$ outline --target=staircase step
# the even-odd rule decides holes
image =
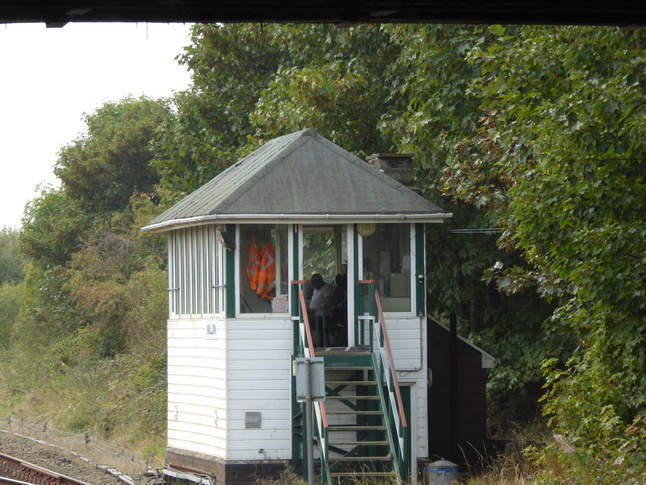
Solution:
[[[375,395],[367,395],[357,396],[353,395],[349,396],[343,395],[327,395],[325,400],[345,400],[349,401],[362,400],[380,400],[379,396]]]
[[[350,478],[357,479],[355,478],[374,477],[391,477],[393,472],[385,471],[366,471],[364,472],[334,472],[329,475],[333,478]]]
[[[345,363],[333,363],[329,364],[325,363],[325,370],[335,371],[336,370],[364,371],[374,371],[373,365],[360,365]]]
[[[335,446],[354,446],[352,447],[361,446],[388,446],[390,442],[386,441],[358,441],[343,441],[331,443]]]
[[[343,456],[341,457],[330,457],[327,459],[331,462],[365,462],[386,461],[392,461],[392,456],[370,456],[366,457],[362,456]]]
[[[387,427],[383,426],[370,426],[348,425],[329,425],[327,429],[330,431],[385,431]]]
[[[327,387],[340,386],[356,385],[367,386],[374,386],[377,384],[375,380],[363,381],[347,380],[345,381],[326,381],[325,384]]]
[[[333,415],[360,415],[365,416],[369,415],[374,416],[383,416],[383,412],[379,410],[371,411],[346,410],[331,410],[326,408],[326,413],[328,416]]]

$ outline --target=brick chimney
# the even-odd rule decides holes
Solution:
[[[373,154],[365,158],[367,163],[414,191],[419,191],[415,184],[415,173],[412,161],[413,154],[380,153],[382,154]]]

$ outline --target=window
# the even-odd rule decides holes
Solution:
[[[363,279],[371,279],[376,281],[376,288],[379,292],[384,312],[408,312],[411,308],[411,250],[410,241],[411,237],[410,224],[376,224],[371,234],[363,237]]]
[[[287,298],[289,287],[288,269],[289,265],[288,250],[288,225],[240,225],[239,233],[240,301],[240,313],[284,313],[288,312]]]
[[[302,274],[304,279],[309,279],[313,273],[320,273],[326,282],[334,282],[337,275],[347,273],[347,226],[335,225],[333,226],[303,226],[302,257]]]
[[[176,230],[169,234],[169,307],[171,316],[198,316],[222,312],[224,301],[222,248],[216,239],[216,225],[207,225]]]

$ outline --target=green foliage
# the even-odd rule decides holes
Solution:
[[[465,324],[462,330],[497,359],[497,365],[490,375],[489,386],[493,393],[520,392],[543,381],[539,365],[541,356],[562,355],[568,347],[567,339],[545,338],[540,325],[551,313],[550,306],[539,300],[531,284],[523,284],[523,291],[510,296],[503,288],[505,281],[494,274],[494,267],[521,267],[525,273],[528,268],[518,251],[509,252],[501,250],[497,243],[500,233],[497,221],[487,209],[498,199],[488,194],[473,198],[463,197],[454,187],[445,191],[444,168],[465,156],[462,150],[455,149],[473,137],[485,112],[480,105],[481,99],[469,90],[470,83],[480,78],[482,69],[481,64],[469,62],[469,52],[482,44],[495,42],[496,36],[484,26],[425,25],[419,26],[391,26],[392,40],[399,48],[399,56],[389,66],[389,76],[392,80],[392,97],[400,108],[382,115],[381,130],[393,140],[397,151],[414,153],[417,184],[425,195],[453,214],[453,218],[427,232],[428,259],[428,308],[435,316],[446,317],[454,310]],[[470,178],[472,170],[467,166],[459,173]],[[529,347],[515,347],[521,342]]]
[[[8,350],[11,344],[11,335],[15,319],[19,313],[24,291],[24,284],[19,284],[3,283],[0,287],[0,352]]]
[[[61,151],[56,173],[64,180],[61,189],[45,188],[26,208],[20,240],[22,250],[28,259],[24,283],[14,289],[5,284],[0,290],[0,305],[4,310],[0,330],[10,347],[0,355],[0,400],[16,405],[28,401],[35,412],[51,412],[76,430],[94,426],[106,435],[118,429],[128,437],[137,432],[141,438],[151,431],[163,436],[165,387],[157,385],[164,375],[164,359],[156,356],[163,354],[167,311],[166,244],[160,237],[143,234],[139,229],[168,205],[160,204],[161,194],[173,198],[168,192],[147,195],[137,190],[152,190],[157,177],[149,162],[152,156],[148,147],[154,131],[167,113],[164,102],[144,99],[129,99],[107,104],[86,118],[89,133]],[[149,409],[142,427],[122,424],[118,415],[125,406],[114,396],[108,383],[120,388],[122,395],[131,395],[139,409]],[[130,379],[146,368],[147,382],[155,382],[155,390],[142,389],[143,378]],[[49,401],[56,402],[60,409],[46,410]],[[134,418],[134,407],[127,418]]]
[[[329,25],[228,24],[195,25],[191,45],[179,61],[193,72],[193,87],[175,97],[176,116],[164,125],[156,145],[165,158],[156,161],[155,165],[162,176],[162,185],[175,191],[188,192],[196,189],[261,143],[271,138],[311,126],[348,149],[358,151],[387,149],[389,145],[377,128],[379,117],[392,108],[385,71],[397,52],[386,29],[375,26],[361,26],[348,29],[340,29]]]
[[[288,61],[278,67],[271,81],[256,104],[251,120],[257,129],[257,133],[267,139],[289,132],[311,127],[347,150],[358,153],[387,151],[390,147],[388,139],[377,129],[381,116],[393,109],[393,99],[391,95],[391,82],[388,78],[388,68],[397,56],[399,48],[391,39],[389,31],[384,26],[367,26],[339,29],[328,26],[313,26],[283,29],[276,41],[288,40],[284,47],[290,54]],[[304,59],[299,55],[305,43],[309,43],[311,55]]]
[[[528,272],[508,272],[500,275],[508,281],[534,280],[542,293],[560,306],[552,318],[545,323],[547,332],[573,335],[579,348],[568,360],[556,357],[545,362],[548,387],[545,410],[552,415],[553,425],[590,453],[613,449],[607,445],[626,438],[626,429],[635,416],[646,411],[646,337],[644,329],[646,274],[646,235],[642,217],[646,202],[643,128],[646,115],[644,108],[644,33],[640,31],[630,33],[608,28],[522,28],[518,34],[501,27],[490,30],[498,36],[496,43],[478,47],[469,53],[473,63],[481,66],[482,76],[472,84],[471,92],[481,97],[484,115],[478,134],[461,144],[462,158],[451,162],[446,171],[447,186],[468,202],[488,196],[490,213],[505,230],[499,244],[505,247],[519,249],[535,270]]]
[[[466,56],[470,49],[482,42],[487,33],[483,27],[443,25],[407,25],[392,27],[394,41],[401,45],[401,53],[398,58],[390,67],[393,79],[393,97],[403,97],[404,108],[399,111],[384,114],[381,129],[391,135],[398,150],[415,154],[416,169],[419,186],[432,197],[439,199],[441,172],[447,160],[454,156],[456,143],[475,129],[479,118],[482,114],[477,97],[471,95],[466,91],[470,81],[479,77],[479,66],[468,63]]]
[[[0,284],[9,283],[19,283],[24,277],[24,267],[27,261],[23,254],[19,250],[19,231],[5,227],[0,232]]]
[[[142,233],[134,222],[154,212],[150,198],[138,197],[133,210],[115,215],[112,226],[120,231],[105,231],[93,235],[77,253],[67,269],[55,268],[48,273],[30,266],[21,298],[22,305],[12,328],[12,347],[0,355],[0,400],[9,403],[29,402],[35,412],[48,413],[68,429],[91,431],[105,437],[118,434],[121,438],[146,442],[162,439],[165,427],[165,326],[167,314],[167,280],[165,270],[165,245],[149,241],[159,239]],[[49,311],[64,307],[70,313],[59,319]],[[49,276],[55,281],[57,290],[44,287]],[[56,409],[48,409],[48,402],[56,403]],[[4,288],[0,293],[0,302],[4,301]]]
[[[623,484],[628,485],[638,485],[646,481],[646,428],[643,417],[637,417],[626,429],[626,438],[600,441],[595,447],[579,446],[576,441],[570,441],[560,435],[554,435],[554,442],[540,451],[535,448],[528,450],[529,454],[540,468],[541,472],[541,483],[556,485],[566,483],[577,485],[586,485],[590,483],[605,485]]]
[[[330,279],[336,277],[335,251],[333,234],[327,233],[306,232],[303,236],[302,247],[304,258],[302,265],[303,275],[309,279],[314,272],[320,274],[325,278]]]
[[[29,259],[30,263],[44,269],[56,266],[64,266],[78,249],[84,234],[91,229],[91,222],[92,216],[84,210],[79,202],[73,199],[62,188],[42,187],[40,195],[27,204],[22,222],[22,231],[20,235],[21,250]]]
[[[128,206],[130,198],[135,191],[151,192],[160,179],[150,162],[153,158],[153,153],[149,145],[158,127],[170,114],[164,101],[142,97],[137,99],[133,98],[125,98],[117,102],[107,102],[90,115],[84,117],[88,132],[60,150],[59,157],[53,173],[61,180],[68,197],[82,204],[84,208],[98,214],[120,210]]]
[[[70,301],[68,292],[64,289],[69,278],[66,272],[57,266],[43,270],[34,265],[28,265],[21,305],[19,312],[15,319],[12,329],[12,340],[21,351],[39,354],[54,342],[88,323],[85,317]]]
[[[178,94],[173,99],[177,114],[163,125],[156,145],[163,158],[156,159],[155,165],[161,176],[163,185],[175,191],[188,192],[198,188],[237,159],[236,149],[246,143],[247,139],[253,132],[249,122],[249,114],[252,110],[260,93],[275,71],[281,56],[280,48],[270,41],[273,32],[281,27],[273,25],[210,24],[194,26],[192,36],[193,43],[180,58],[180,62],[193,72],[193,84],[190,90]]]

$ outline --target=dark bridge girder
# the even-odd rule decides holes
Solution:
[[[104,0],[0,0],[0,23],[26,23],[43,22],[52,27],[62,26],[69,22],[160,22],[164,23],[260,22],[331,23],[342,25],[351,25],[361,23],[421,23],[532,24],[610,25],[625,27],[643,26],[646,21],[646,4],[642,2],[620,2],[595,3],[564,2],[510,1],[354,0]]]

